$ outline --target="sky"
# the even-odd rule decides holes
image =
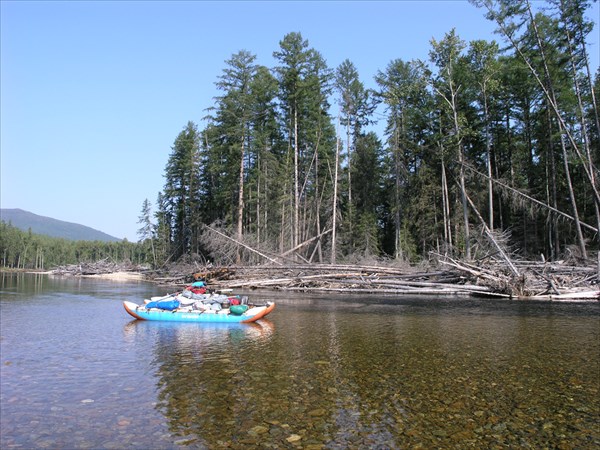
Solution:
[[[478,39],[502,41],[482,11],[464,0],[376,1],[28,1],[0,0],[0,207],[19,208],[40,215],[88,226],[114,236],[136,242],[143,201],[147,198],[153,205],[164,184],[164,171],[175,139],[190,120],[203,128],[205,115],[219,93],[214,86],[231,56],[243,49],[257,55],[256,63],[272,68],[276,65],[272,55],[286,34],[297,31],[321,54],[333,70],[345,59],[351,60],[366,88],[376,88],[373,77],[393,60],[428,59],[431,39],[441,40],[452,28],[466,42]],[[598,68],[600,33],[599,6],[596,2],[587,17],[596,22],[588,46],[593,72]]]

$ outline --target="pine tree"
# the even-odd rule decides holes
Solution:
[[[291,247],[295,247],[299,244],[300,230],[300,165],[302,161],[300,134],[300,123],[302,112],[302,105],[307,93],[306,80],[309,74],[309,63],[311,55],[307,40],[303,39],[300,33],[294,32],[286,35],[280,43],[280,50],[273,53],[274,58],[278,60],[280,64],[275,70],[279,78],[281,107],[286,127],[284,133],[288,141],[288,148],[291,152],[291,158],[293,162],[291,166],[292,179],[291,188],[292,209],[291,218]],[[285,227],[281,227],[283,232]]]
[[[248,179],[249,194],[247,202],[250,228],[255,234],[255,240],[258,245],[265,243],[271,244],[277,241],[279,234],[279,209],[282,193],[279,188],[282,184],[282,167],[285,154],[285,144],[279,126],[279,117],[276,107],[278,84],[275,78],[265,66],[259,66],[251,83],[252,111],[249,154]],[[275,245],[271,250],[277,250]]]
[[[357,214],[353,200],[352,193],[352,152],[356,145],[356,141],[360,136],[362,132],[362,128],[370,123],[371,118],[376,106],[372,93],[365,89],[363,83],[360,81],[358,73],[354,65],[350,60],[346,59],[336,70],[335,79],[335,85],[340,97],[339,102],[340,106],[341,122],[345,128],[346,134],[346,150],[347,172],[348,176],[347,183],[347,215],[350,239],[352,239],[352,224],[356,218],[354,214]],[[352,241],[349,247],[353,246]]]
[[[152,224],[151,215],[151,205],[148,199],[145,199],[142,206],[142,210],[140,215],[138,219],[138,223],[142,226],[139,228],[137,233],[140,239],[139,242],[143,245],[150,243],[151,251],[153,261],[155,267],[157,263],[156,254],[154,247],[155,229],[153,222]]]
[[[484,135],[485,147],[485,157],[488,180],[488,226],[492,231],[494,228],[493,171],[492,138],[492,121],[491,108],[494,97],[499,88],[499,72],[500,68],[498,60],[498,56],[499,50],[498,45],[494,42],[489,43],[482,40],[470,42],[467,58],[470,70],[468,72],[471,76],[470,84],[472,88],[476,90],[475,99],[476,97],[481,122],[483,123],[482,131]]]
[[[382,208],[381,216],[386,232],[384,248],[397,259],[405,259],[405,248],[403,244],[411,240],[402,234],[408,229],[404,223],[410,221],[410,217],[405,217],[406,202],[410,194],[407,191],[409,180],[411,161],[417,160],[426,136],[430,127],[428,119],[432,109],[431,96],[427,90],[427,73],[422,63],[416,61],[408,62],[397,59],[389,63],[385,72],[379,71],[375,79],[379,87],[378,97],[385,104],[388,117],[385,130],[386,138],[386,151],[384,157],[384,177],[382,181],[387,197]]]
[[[253,110],[251,91],[251,84],[256,72],[256,67],[254,63],[256,56],[247,51],[242,50],[232,56],[230,60],[226,61],[227,66],[224,70],[217,85],[220,90],[224,91],[224,95],[218,99],[217,127],[222,138],[221,145],[225,146],[229,161],[228,167],[237,166],[237,183],[232,183],[231,187],[237,189],[236,213],[237,221],[236,232],[238,242],[243,240],[244,200],[244,189],[247,166],[246,158],[250,139],[251,122]],[[237,263],[241,263],[241,247],[238,247],[237,258]]]
[[[289,33],[280,43],[280,50],[273,54],[280,64],[275,70],[280,86],[280,105],[284,126],[283,133],[287,140],[289,152],[286,161],[289,175],[283,187],[289,193],[287,201],[292,204],[288,214],[282,204],[282,233],[281,242],[284,249],[286,222],[291,223],[290,248],[297,248],[301,241],[319,233],[321,226],[321,198],[325,188],[324,180],[332,164],[335,145],[335,132],[328,113],[332,74],[320,53],[309,47],[308,41],[303,39],[300,33]],[[315,251],[319,251],[318,243]]]
[[[353,172],[355,201],[357,214],[355,218],[356,226],[353,230],[352,251],[364,256],[378,256],[381,250],[380,241],[380,234],[378,216],[381,201],[382,157],[382,145],[374,132],[357,136],[352,166]]]
[[[465,76],[462,52],[467,45],[459,37],[453,28],[441,41],[432,40],[432,49],[429,54],[430,60],[438,70],[437,74],[432,80],[432,86],[441,100],[440,110],[447,121],[448,125],[444,132],[451,137],[451,146],[455,148],[457,171],[457,177],[461,196],[464,243],[464,254],[467,260],[471,258],[470,226],[465,177],[465,150],[464,141],[466,132],[465,110],[461,107],[466,103],[461,97],[464,93],[464,86],[462,82]]]
[[[332,192],[331,168],[334,163],[335,133],[332,121],[329,112],[330,106],[329,101],[332,91],[333,74],[320,53],[314,50],[310,53],[309,64],[309,75],[306,80],[307,92],[304,103],[303,124],[301,138],[303,144],[301,172],[302,185],[300,195],[301,200],[300,233],[301,238],[299,244],[321,234],[323,230],[323,224],[331,219],[328,206],[330,203],[322,200],[331,198]],[[310,252],[309,261],[314,261],[315,255],[320,263],[323,259],[321,242],[320,238],[312,248],[308,247],[306,253]]]
[[[193,250],[194,234],[199,231],[193,228],[195,221],[194,217],[200,209],[199,181],[200,177],[199,168],[200,157],[199,152],[199,141],[200,137],[196,125],[192,122],[188,122],[187,126],[179,134],[175,140],[165,171],[165,183],[163,197],[164,206],[163,217],[170,219],[166,224],[171,228],[172,247],[171,251],[175,259],[182,255],[191,253]]]

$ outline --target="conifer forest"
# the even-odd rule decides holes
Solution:
[[[471,260],[483,256],[486,237],[521,257],[551,260],[572,256],[585,259],[598,248],[600,216],[598,169],[600,125],[596,96],[600,75],[590,71],[586,38],[594,26],[584,18],[589,2],[550,0],[542,11],[534,12],[528,1],[475,1],[486,18],[495,22],[501,41],[463,41],[454,29],[432,42],[427,60],[393,60],[375,75],[376,89],[367,89],[352,61],[346,60],[335,68],[328,67],[326,59],[299,31],[284,35],[273,53],[276,67],[259,66],[253,53],[243,49],[229,57],[216,84],[220,94],[208,109],[202,127],[190,121],[175,138],[166,168],[164,190],[158,194],[155,209],[147,199],[142,208],[140,238],[153,244],[153,252],[161,260],[195,254],[224,263],[266,263],[271,255],[281,255],[297,261],[332,263],[370,257],[420,261],[433,251]],[[371,130],[378,123],[382,136]]]
[[[259,264],[276,256],[303,263],[337,263],[384,259],[414,263],[427,260],[432,252],[472,261],[502,250],[524,259],[552,261],[571,257],[591,261],[599,249],[600,207],[600,122],[598,106],[600,71],[592,72],[588,57],[592,50],[586,42],[595,25],[586,18],[590,0],[549,0],[534,10],[529,0],[474,0],[484,17],[496,24],[498,41],[463,41],[454,28],[430,42],[429,54],[421,60],[403,60],[401,45],[397,57],[379,70],[368,89],[352,61],[346,59],[337,67],[328,67],[327,60],[300,32],[290,32],[274,44],[273,67],[260,66],[251,50],[241,50],[228,57],[215,84],[219,92],[212,105],[198,105],[204,115],[201,123],[187,122],[175,137],[164,172],[165,185],[154,203],[146,199],[141,207],[138,257],[157,265],[187,257],[217,264]]]

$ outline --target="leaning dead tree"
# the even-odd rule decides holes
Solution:
[[[520,275],[516,276],[506,269],[504,262],[494,254],[477,263],[456,260],[446,255],[432,254],[432,266],[425,270],[405,267],[358,265],[322,264],[299,265],[295,264],[283,265],[205,267],[194,276],[206,280],[212,289],[258,289],[345,294],[357,294],[364,293],[388,295],[471,296],[497,297],[519,299],[570,300],[600,300],[600,291],[596,283],[596,272],[594,267],[573,265],[563,262],[514,262]]]
[[[255,254],[267,261],[278,265],[282,265],[284,261],[294,261],[290,256],[302,248],[316,241],[319,241],[324,236],[332,232],[334,229],[329,229],[313,237],[278,255],[273,255],[269,256],[266,251],[260,251],[250,246],[238,239],[233,238],[211,226],[205,225],[205,229],[236,245],[244,248],[250,252]]]
[[[232,238],[221,232],[205,224],[205,228],[211,232],[216,234],[224,238],[233,242],[239,246],[243,247],[248,250],[259,255],[269,261],[276,264],[281,264],[280,262],[274,259],[259,251],[254,249],[247,245],[242,242],[239,238],[237,239]],[[239,255],[237,259],[239,260]]]
[[[468,203],[478,218],[480,222],[484,232],[486,236],[490,241],[496,249],[498,253],[502,258],[514,276],[519,277],[520,275],[518,270],[514,265],[506,253],[494,237],[491,231],[488,227],[485,221],[469,196],[466,192],[464,194]]]
[[[506,184],[501,181],[494,178],[490,178],[485,174],[477,170],[473,167],[465,163],[464,167],[473,173],[483,178],[488,179],[494,184],[513,195],[523,199],[540,208],[545,209],[562,217],[570,221],[575,221],[574,217],[537,199],[536,199],[517,189]],[[581,226],[595,233],[599,232],[597,228],[584,222],[580,222]]]
[[[159,283],[184,285],[195,279],[204,279],[212,289],[259,289],[346,294],[372,293],[386,295],[477,296],[529,299],[575,300],[579,299],[598,300],[600,296],[597,281],[598,274],[592,263],[588,265],[574,264],[576,260],[550,263],[545,261],[533,262],[520,261],[511,251],[508,245],[509,235],[489,229],[468,195],[468,202],[481,223],[480,232],[473,228],[473,251],[477,259],[466,261],[457,260],[447,255],[431,253],[429,265],[424,269],[389,261],[372,264],[322,264],[300,263],[288,257],[295,251],[314,242],[321,236],[333,230],[328,230],[278,255],[268,250],[254,248],[246,242],[242,242],[213,227],[207,227],[207,234],[219,239],[217,248],[223,249],[228,241],[232,262],[238,246],[259,257],[263,263],[251,265],[217,265],[207,262],[203,265],[195,264],[155,279]]]

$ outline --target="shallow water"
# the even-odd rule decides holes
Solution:
[[[259,324],[187,324],[135,321],[123,311],[122,300],[136,301],[166,292],[150,284],[41,276],[0,274],[1,313],[0,448],[242,448],[255,446],[265,448],[596,448],[600,445],[600,305],[596,303],[560,303],[361,296],[333,297],[251,292],[251,298],[276,299],[277,309]]]

